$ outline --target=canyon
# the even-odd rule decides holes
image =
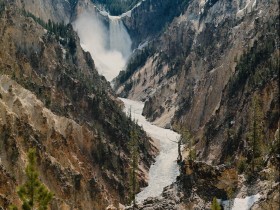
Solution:
[[[279,205],[279,63],[279,6],[276,0],[265,1],[261,0],[146,0],[119,2],[114,6],[114,1],[69,0],[39,1],[25,0],[0,1],[0,167],[0,207],[7,209],[12,203],[20,206],[21,202],[17,196],[16,188],[24,182],[24,170],[28,148],[34,147],[37,151],[40,180],[55,194],[49,209],[148,209],[211,209],[214,197],[224,209],[276,209]],[[137,168],[134,167],[133,131],[137,133],[136,150],[138,155]],[[131,193],[131,170],[136,171],[137,192]]]

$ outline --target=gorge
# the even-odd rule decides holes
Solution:
[[[89,50],[94,60],[96,61],[97,69],[108,81],[116,77],[120,70],[124,68],[127,60],[131,53],[131,40],[121,20],[121,16],[111,16],[104,12],[100,14],[105,14],[109,22],[109,27],[106,28],[105,22],[96,15],[91,14],[81,14],[74,23],[74,28],[77,32],[81,40],[82,46],[85,51]],[[138,102],[125,99],[121,99],[125,105],[124,111],[128,114],[131,110],[132,119],[135,119],[140,126],[147,132],[149,136],[159,143],[159,150],[160,154],[157,156],[156,161],[151,167],[149,171],[148,182],[148,186],[141,191],[136,197],[136,201],[140,202],[149,197],[155,197],[160,195],[165,187],[173,183],[179,174],[179,169],[176,162],[178,154],[177,143],[179,140],[180,136],[173,131],[161,128],[151,124],[142,116],[142,111],[145,105]],[[107,64],[113,64],[109,69]]]
[[[35,148],[40,181],[54,194],[48,209],[139,210],[231,209],[248,210],[279,209],[279,166],[280,161],[279,114],[279,5],[277,0],[128,0],[53,0],[0,0],[0,209],[8,209],[11,204],[21,207],[22,203],[16,190],[26,181],[25,167],[27,163],[28,149]],[[178,147],[183,155],[178,159]]]

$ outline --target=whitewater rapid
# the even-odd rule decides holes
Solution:
[[[177,147],[178,145],[173,141],[178,141],[180,135],[172,130],[162,128],[154,125],[147,121],[144,116],[141,115],[144,107],[144,104],[140,102],[122,98],[119,98],[124,102],[125,106],[125,112],[128,113],[131,111],[132,118],[134,118],[138,123],[147,133],[151,137],[158,140],[160,144],[160,152],[156,159],[155,163],[150,167],[149,174],[148,186],[142,189],[140,193],[136,195],[137,202],[143,202],[146,198],[160,196],[163,190],[163,188],[171,184],[176,181],[176,178],[179,174],[179,169],[176,161],[178,154]]]
[[[246,198],[236,198],[231,201],[231,203],[227,200],[223,201],[219,200],[219,202],[223,205],[224,209],[235,210],[247,210],[251,209],[251,208],[254,204],[255,203],[261,198],[261,196],[258,192],[258,194],[245,197]]]

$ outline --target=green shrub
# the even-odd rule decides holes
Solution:
[[[241,173],[245,172],[246,168],[247,168],[247,164],[245,160],[243,159],[245,158],[241,158],[238,162],[237,165],[237,169],[239,174],[243,174]]]

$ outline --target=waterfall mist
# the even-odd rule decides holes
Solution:
[[[132,43],[129,35],[126,30],[126,29],[123,24],[119,17],[115,17],[109,16],[110,20],[109,26],[109,31],[110,37],[109,35],[110,44],[110,48],[111,50],[115,50],[120,51],[126,60],[130,55],[131,53],[131,45]]]
[[[73,24],[74,29],[77,31],[81,41],[81,45],[83,49],[90,52],[94,60],[96,66],[100,74],[104,75],[107,80],[110,81],[117,76],[120,71],[124,68],[125,64],[131,53],[131,39],[119,17],[113,17],[109,16],[109,28],[100,20],[96,14],[92,13],[85,12],[80,14],[77,19]]]

